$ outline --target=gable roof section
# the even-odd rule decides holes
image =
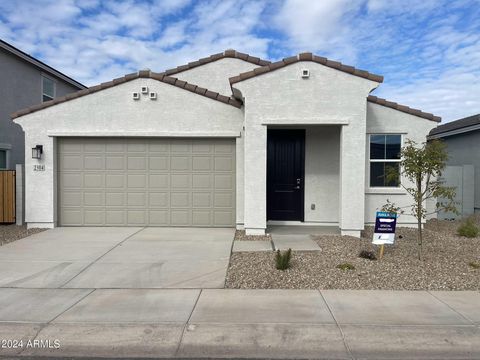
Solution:
[[[141,70],[140,72],[128,74],[123,77],[117,78],[111,81],[87,88],[43,103],[32,106],[16,112],[11,115],[12,119],[50,107],[74,99],[91,94],[140,78],[148,78],[157,80],[162,82],[185,90],[235,107],[240,108],[243,104],[232,97],[228,97],[193,84],[191,84],[173,77],[167,76],[162,73],[155,73],[148,70]]]
[[[434,114],[424,112],[420,110],[411,108],[407,106],[398,104],[399,103],[388,101],[388,100],[371,95],[367,96],[367,101],[375,104],[391,108],[405,113],[423,118],[433,121],[437,122],[441,122],[441,117],[433,115]]]
[[[188,70],[210,63],[214,62],[221,59],[228,58],[234,58],[238,59],[260,66],[265,66],[271,63],[271,62],[267,60],[263,60],[257,57],[254,57],[244,53],[238,52],[233,49],[229,49],[221,53],[214,54],[208,57],[202,58],[196,61],[190,62],[184,65],[178,66],[175,68],[169,69],[163,72],[164,74],[169,76],[175,74]]]
[[[236,83],[279,69],[296,62],[305,61],[311,61],[352,75],[360,77],[380,83],[383,82],[383,76],[370,73],[368,71],[357,69],[351,66],[345,65],[339,62],[330,60],[324,57],[317,56],[310,53],[301,53],[292,57],[288,57],[276,62],[268,64],[250,71],[242,73],[229,79],[231,85],[232,84]]]
[[[441,125],[431,130],[429,134],[429,138],[439,138],[457,134],[464,133],[475,130],[480,130],[480,114],[476,114],[471,116],[454,121]]]
[[[0,39],[0,48],[2,48],[10,53],[39,68],[45,72],[58,78],[62,80],[79,89],[85,89],[86,86],[66,75],[46,64],[26,53],[22,51],[10,44]]]

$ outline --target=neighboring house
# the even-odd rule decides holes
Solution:
[[[441,125],[431,131],[428,137],[430,139],[442,139],[447,145],[448,158],[445,179],[449,185],[457,185],[457,199],[460,203],[459,208],[460,215],[466,216],[471,214],[480,212],[480,114],[478,114]],[[454,214],[444,214],[444,217],[454,217]]]
[[[338,226],[343,234],[358,236],[365,225],[374,223],[375,212],[389,199],[401,206],[410,203],[411,199],[397,182],[386,183],[385,168],[398,166],[400,147],[407,137],[421,143],[441,118],[369,95],[383,81],[383,77],[305,52],[274,63],[231,50],[221,53],[160,73],[140,71],[44,104],[25,109],[13,115],[14,119],[25,130],[27,150],[41,144],[44,151],[40,161],[27,156],[27,221],[30,226],[228,226],[246,229],[247,234],[263,234],[268,224],[310,224]],[[415,219],[402,215],[401,224],[414,225]]]
[[[10,116],[14,111],[50,100],[85,88],[85,86],[16,48],[0,39],[0,169],[15,169],[15,164],[24,164],[25,152],[24,132],[20,126],[12,122]]]

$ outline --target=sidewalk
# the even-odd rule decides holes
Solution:
[[[426,358],[431,359],[480,359],[480,292],[470,292],[293,290],[157,289],[25,289],[2,288],[0,292],[0,339],[23,340],[23,347],[15,349],[0,349],[0,356],[37,357],[144,357],[211,358],[232,357],[275,358],[344,359]],[[25,346],[27,342],[33,339],[60,343],[59,350]]]

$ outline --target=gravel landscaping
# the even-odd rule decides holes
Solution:
[[[293,252],[291,268],[284,271],[275,269],[274,252],[255,252],[233,253],[229,265],[226,284],[226,288],[240,288],[341,289],[380,289],[403,290],[480,290],[480,237],[466,238],[455,235],[460,222],[430,220],[427,224],[424,233],[424,263],[417,259],[416,230],[411,228],[397,228],[397,239],[395,245],[386,245],[383,260],[370,260],[358,257],[361,250],[370,250],[378,254],[378,247],[371,245],[372,229],[367,229],[361,239],[346,236],[330,235],[315,236],[314,240],[319,244],[322,252]],[[343,264],[353,265],[354,269],[350,270],[336,267]],[[480,217],[476,217],[476,223],[480,225]],[[346,269],[351,266],[341,266]]]
[[[26,225],[21,226],[13,225],[0,225],[0,246],[31,235],[37,233],[47,230],[48,229],[37,228],[27,229]]]
[[[270,234],[260,235],[246,235],[245,230],[236,230],[234,240],[237,241],[270,241],[272,240]]]

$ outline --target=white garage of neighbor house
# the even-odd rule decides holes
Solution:
[[[29,227],[87,226],[204,226],[245,228],[248,234],[263,234],[268,224],[305,224],[338,226],[343,234],[358,236],[364,225],[374,223],[375,211],[389,199],[400,205],[410,203],[408,196],[397,183],[385,183],[385,167],[398,166],[400,145],[408,138],[422,143],[441,118],[369,95],[383,81],[383,77],[305,52],[274,63],[231,50],[160,73],[145,70],[20,111],[12,117],[26,132],[26,220]],[[43,147],[40,160],[30,155],[37,146]],[[406,225],[415,223],[413,218],[402,216],[399,223]]]

